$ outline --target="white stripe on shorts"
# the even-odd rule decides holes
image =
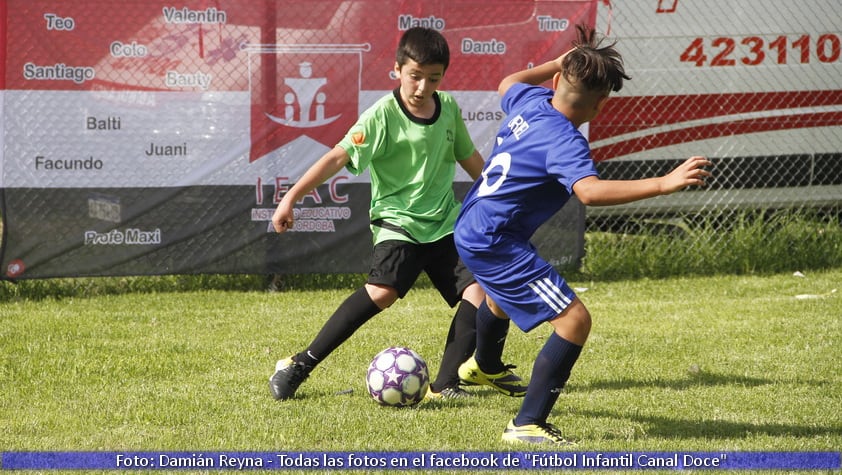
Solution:
[[[529,284],[530,288],[546,303],[558,313],[561,314],[572,301],[563,293],[561,289],[554,284],[549,278],[544,278]]]

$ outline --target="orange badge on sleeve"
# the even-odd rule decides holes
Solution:
[[[363,144],[365,140],[365,136],[363,132],[355,132],[351,134],[351,140],[354,145],[361,145]]]

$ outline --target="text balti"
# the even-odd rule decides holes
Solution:
[[[109,116],[105,118],[98,118],[94,116],[88,116],[86,119],[86,130],[98,130],[102,131],[121,130],[121,120],[119,116]]]

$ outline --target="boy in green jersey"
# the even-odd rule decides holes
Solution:
[[[346,299],[335,311],[305,350],[277,362],[276,369],[270,380],[270,391],[276,400],[289,400],[314,368],[367,321],[406,295],[422,271],[426,272],[441,295],[451,307],[458,305],[447,339],[438,377],[431,384],[427,397],[458,398],[470,395],[460,387],[460,374],[467,383],[488,385],[505,394],[519,397],[525,395],[526,385],[501,361],[477,361],[471,357],[476,347],[476,310],[486,296],[458,258],[452,236],[460,204],[455,198],[452,185],[457,162],[474,180],[480,176],[484,162],[469,136],[458,106],[450,94],[437,90],[449,64],[449,49],[446,39],[436,30],[418,27],[407,30],[402,36],[397,50],[395,69],[401,85],[364,112],[342,140],[316,162],[284,196],[271,219],[278,234],[294,226],[294,203],[345,167],[355,175],[370,170],[372,195],[370,215],[374,244],[372,264],[366,284]],[[508,320],[500,319],[490,339],[502,348],[508,329]]]

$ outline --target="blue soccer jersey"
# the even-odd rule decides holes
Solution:
[[[527,331],[561,313],[575,296],[561,276],[539,256],[529,241],[534,232],[566,203],[573,193],[573,185],[580,179],[597,174],[586,139],[567,118],[550,105],[553,91],[543,87],[515,83],[502,98],[502,109],[507,115],[497,135],[497,142],[479,180],[472,187],[466,196],[456,226],[455,237],[460,256],[485,290],[522,330]]]

